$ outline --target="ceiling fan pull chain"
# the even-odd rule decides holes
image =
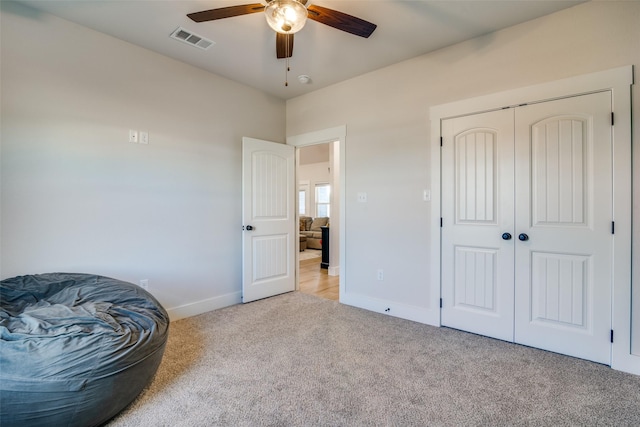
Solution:
[[[287,56],[286,60],[285,77],[285,87],[288,87],[288,73],[290,70],[289,62],[289,58]]]

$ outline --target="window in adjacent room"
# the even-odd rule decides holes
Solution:
[[[330,184],[325,183],[321,184],[315,184],[315,195],[316,213],[316,217],[330,217]]]

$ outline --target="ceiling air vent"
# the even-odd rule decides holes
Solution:
[[[179,26],[170,36],[172,38],[201,49],[206,50],[214,44],[214,42],[203,37],[195,34]]]

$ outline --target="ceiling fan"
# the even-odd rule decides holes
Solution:
[[[264,11],[269,26],[276,31],[276,54],[278,59],[291,57],[293,50],[293,34],[303,27],[307,18],[335,28],[361,37],[368,38],[378,26],[374,24],[348,14],[320,6],[312,5],[307,6],[308,0],[266,0],[266,5],[259,3],[249,4],[219,8],[187,14],[189,18],[196,22],[204,22],[260,12]]]

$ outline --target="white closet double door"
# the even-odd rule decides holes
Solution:
[[[596,93],[456,118],[442,121],[442,302],[441,319],[442,325],[603,363],[610,364],[611,302],[613,248],[611,102],[611,92]]]

